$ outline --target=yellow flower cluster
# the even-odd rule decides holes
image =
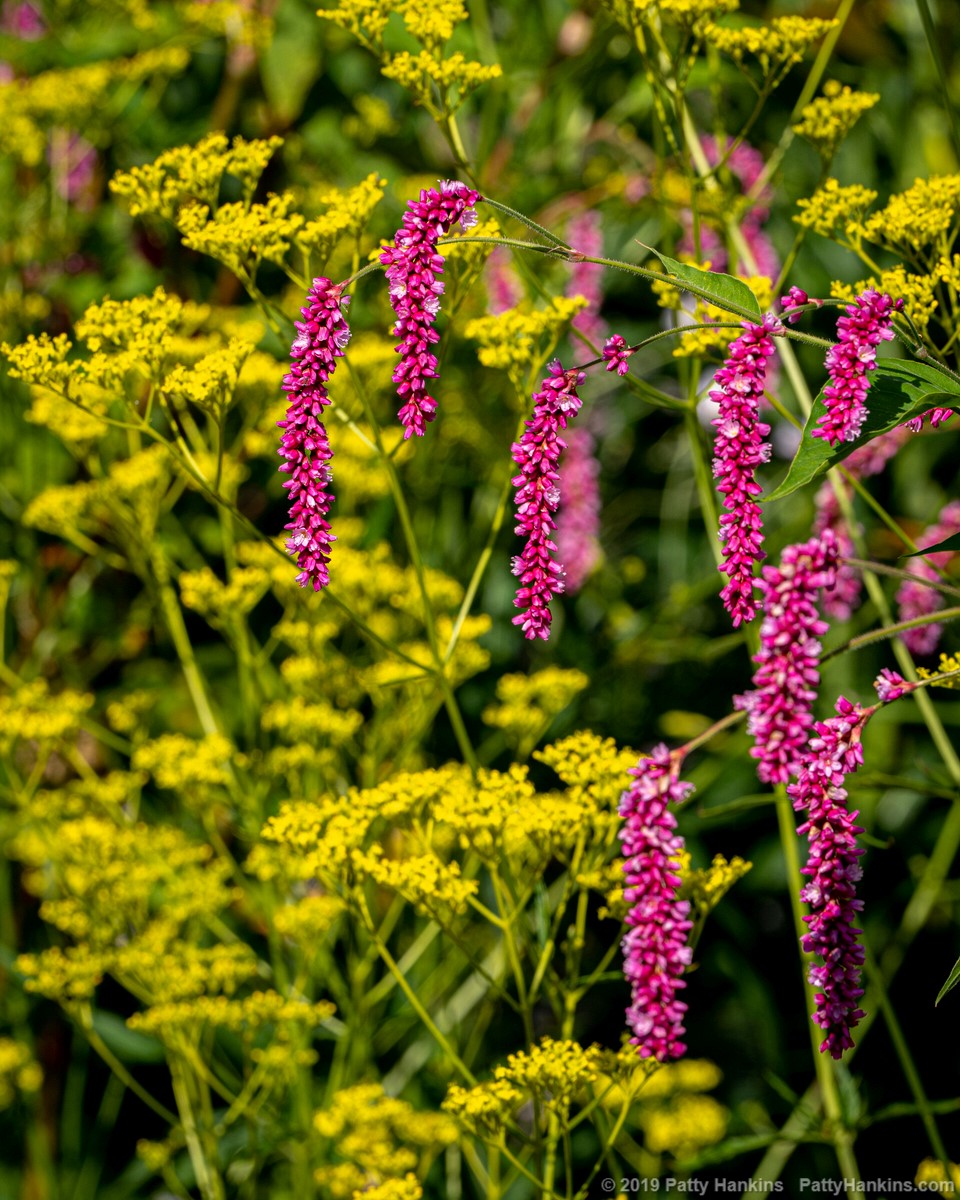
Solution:
[[[285,1037],[289,1036],[291,1026],[313,1028],[330,1019],[336,1010],[330,1001],[310,1002],[287,999],[275,991],[256,991],[246,997],[235,999],[224,996],[205,996],[155,1005],[128,1018],[127,1023],[131,1029],[156,1036],[165,1041],[179,1042],[184,1036],[195,1041],[206,1028],[215,1027],[249,1035],[267,1025],[272,1025]]]
[[[167,395],[195,405],[219,419],[233,401],[244,364],[253,351],[253,345],[244,339],[231,338],[226,344],[204,355],[189,367],[179,362],[163,379],[162,388]]]
[[[465,336],[479,343],[478,356],[483,366],[506,370],[518,394],[525,399],[529,394],[532,374],[539,373],[575,315],[587,307],[588,301],[582,297],[553,297],[548,307],[539,310],[523,305],[500,314],[477,318],[467,323],[464,330]]]
[[[836,179],[830,178],[811,197],[799,200],[796,205],[801,212],[793,218],[799,225],[825,237],[830,237],[839,231],[847,232],[860,226],[863,215],[877,197],[877,192],[860,185],[841,186]]]
[[[342,127],[345,134],[364,147],[372,146],[379,138],[392,136],[399,130],[399,124],[395,119],[390,105],[382,98],[363,93],[359,93],[352,98],[356,113],[343,116]]]
[[[162,917],[165,932],[169,933],[169,922],[182,923],[200,915],[218,911],[232,900],[232,893],[224,885],[229,868],[212,860],[210,847],[191,841],[186,834],[173,828],[140,823],[120,825],[108,818],[89,814],[61,824],[32,825],[21,830],[11,842],[11,853],[25,865],[24,885],[44,900],[40,911],[45,921],[100,951],[117,945],[117,938],[128,939],[132,932],[144,930],[154,916]]]
[[[915,1183],[919,1185],[927,1185],[938,1183],[945,1185],[953,1184],[953,1189],[960,1188],[960,1165],[950,1162],[950,1181],[947,1180],[944,1164],[939,1159],[927,1158],[919,1164],[915,1177]],[[939,1195],[952,1194],[946,1186],[935,1191],[928,1186],[927,1190]]]
[[[358,238],[368,222],[373,211],[383,196],[386,180],[373,172],[351,189],[325,188],[310,200],[326,209],[322,214],[306,222],[296,237],[297,244],[310,259],[312,270],[319,270],[329,259],[340,240],[346,237]]]
[[[111,191],[133,216],[150,215],[174,221],[181,206],[192,201],[212,207],[216,204],[222,178],[226,174],[239,180],[249,202],[269,160],[282,144],[281,137],[248,141],[239,136],[230,141],[224,134],[217,132],[208,135],[197,144],[178,147],[164,152],[151,163],[115,175],[110,183]]]
[[[198,612],[214,627],[221,627],[228,624],[237,616],[248,614],[260,601],[269,587],[269,577],[263,569],[258,567],[238,567],[231,572],[227,583],[222,583],[208,566],[195,571],[183,572],[178,579],[182,601],[185,606]]]
[[[53,124],[69,128],[88,127],[97,119],[110,120],[109,96],[114,90],[138,85],[145,80],[157,80],[180,73],[189,63],[189,53],[184,47],[171,46],[146,51],[134,56],[39,72],[26,79],[12,79],[0,83],[0,153],[8,154],[34,168],[42,162],[47,142],[46,129]]]
[[[282,265],[292,242],[305,223],[303,216],[293,210],[297,201],[291,192],[280,195],[269,194],[265,203],[246,204],[239,202],[224,204],[212,212],[208,205],[195,202],[185,204],[178,212],[177,223],[185,246],[202,252],[222,263],[242,277],[253,277],[261,262],[267,261]]]
[[[65,689],[54,695],[44,680],[21,684],[6,695],[0,695],[0,748],[6,754],[20,741],[36,741],[47,749],[53,743],[70,743],[75,740],[83,717],[94,704],[94,696]]]
[[[345,903],[338,897],[324,894],[306,896],[276,910],[274,914],[273,923],[278,933],[295,943],[299,943],[305,951],[315,950],[346,909]]]
[[[442,111],[453,112],[463,103],[467,96],[483,84],[501,76],[502,68],[498,65],[486,66],[467,58],[459,51],[439,61],[428,49],[415,54],[405,51],[386,57],[381,69],[384,76],[397,82],[412,94],[414,101],[430,111],[435,108],[434,101],[435,89],[439,90],[442,100]]]
[[[199,740],[180,734],[166,734],[137,748],[132,757],[131,764],[133,768],[151,774],[159,787],[176,791],[192,806],[204,806],[209,800],[210,789],[228,787],[232,778],[230,763],[237,761],[237,753],[228,738],[220,734],[209,735]]]
[[[556,667],[549,667],[532,675],[508,674],[501,676],[496,685],[497,704],[488,706],[483,712],[482,719],[486,724],[502,730],[509,746],[525,757],[543,734],[555,716],[563,710],[589,683],[589,677],[579,670],[566,670]]]
[[[669,1154],[678,1161],[691,1157],[700,1150],[720,1142],[726,1134],[730,1113],[724,1106],[709,1096],[682,1094],[664,1104],[653,1107],[641,1106],[638,1113],[638,1122],[643,1131],[645,1148],[652,1154]]]
[[[362,1194],[364,1200],[371,1195],[382,1195],[385,1200],[411,1200],[420,1193],[414,1169],[426,1170],[432,1157],[457,1139],[457,1130],[453,1120],[439,1113],[419,1112],[406,1101],[386,1095],[380,1083],[364,1083],[339,1090],[334,1096],[330,1107],[314,1114],[314,1127],[318,1135],[329,1142],[328,1154],[336,1159],[316,1171],[316,1181],[336,1200]]]
[[[739,0],[633,0],[635,10],[642,19],[660,18],[685,30],[698,32],[709,22],[721,16],[736,11],[739,7]]]
[[[398,6],[408,31],[429,50],[435,51],[450,40],[457,25],[467,20],[469,15],[467,10],[461,0],[435,0],[429,5],[425,5],[419,0],[405,0]]]
[[[830,81],[823,87],[823,96],[806,105],[801,112],[801,120],[793,127],[795,132],[813,145],[824,159],[831,159],[841,142],[845,139],[862,115],[876,105],[880,98],[879,94],[855,91],[834,81]]]
[[[43,1081],[43,1070],[34,1059],[29,1047],[25,1044],[3,1036],[0,1040],[0,1111],[9,1108],[13,1103],[18,1092],[33,1093],[39,1091]]]
[[[545,1037],[528,1052],[522,1051],[509,1056],[506,1065],[495,1068],[492,1080],[467,1088],[456,1085],[450,1086],[442,1106],[460,1126],[479,1137],[495,1139],[501,1136],[512,1115],[527,1096],[535,1097],[545,1109],[565,1113],[577,1096],[586,1092],[599,1077],[602,1052],[596,1047],[585,1049],[576,1042]]]
[[[885,246],[906,257],[929,263],[950,252],[960,209],[960,174],[918,179],[904,192],[892,197],[884,208],[874,213],[863,223],[862,232],[867,239]]]
[[[918,674],[921,679],[930,679],[940,674],[960,671],[960,653],[956,654],[941,653],[938,666],[935,670],[921,667],[917,668]],[[960,678],[950,678],[932,685],[938,687],[953,689],[960,687]]]
[[[751,869],[752,864],[737,856],[729,861],[722,855],[715,855],[709,868],[691,869],[690,856],[686,850],[680,857],[679,863],[681,883],[680,895],[691,902],[691,910],[696,920],[702,920],[716,907],[732,886]]]
[[[319,10],[316,16],[329,21],[350,33],[370,50],[378,51],[382,49],[382,36],[391,15],[395,10],[395,5],[388,0],[337,0],[337,8]]]
[[[836,21],[794,16],[777,17],[767,26],[730,29],[713,24],[706,26],[703,33],[704,39],[722,53],[729,55],[739,67],[748,55],[757,60],[764,78],[778,80],[794,65],[800,62],[808,49],[835,26]]]

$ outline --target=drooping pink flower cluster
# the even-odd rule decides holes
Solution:
[[[932,429],[936,429],[943,423],[955,415],[953,409],[935,407],[906,422],[906,427],[915,433],[920,433],[926,420]]]
[[[906,580],[897,591],[898,620],[905,621],[932,614],[943,608],[943,595],[936,589],[916,580]],[[938,646],[943,628],[940,623],[932,623],[902,632],[900,636],[912,654],[920,656],[932,654]],[[960,500],[947,505],[941,512],[937,523],[927,529],[923,540],[927,545],[934,546],[960,531]],[[943,568],[955,552],[948,550],[927,555],[925,560],[916,560],[916,565],[910,567],[911,573],[933,582],[939,579],[938,569]]]
[[[906,426],[898,426],[853,451],[844,461],[844,468],[860,480],[879,474],[896,454],[910,435]],[[822,535],[829,529],[836,538],[840,559],[856,557],[856,550],[846,520],[841,511],[834,485],[829,480],[820,487],[815,499],[814,535]],[[861,575],[857,569],[841,561],[837,569],[834,587],[825,594],[823,601],[824,610],[831,616],[839,620],[848,620],[857,606],[862,589]],[[844,482],[844,490],[852,497],[852,488]]]
[[[678,899],[677,857],[684,848],[683,838],[676,833],[676,818],[669,805],[684,800],[694,788],[678,778],[682,758],[661,744],[629,771],[634,781],[622,797],[619,812],[625,823],[620,833],[623,846],[626,902],[631,905],[626,920],[628,929],[622,943],[625,976],[631,987],[631,1003],[626,1013],[632,1043],[638,1046],[640,1056],[664,1061],[680,1057],[685,1052],[683,1019],[688,1006],[676,996],[686,985],[683,976],[693,954],[686,943],[691,926],[688,901]]]
[[[433,327],[440,305],[439,297],[443,292],[443,259],[435,245],[458,221],[464,230],[476,222],[475,205],[480,198],[478,192],[457,181],[443,181],[438,189],[423,189],[418,200],[409,203],[392,247],[385,246],[380,256],[390,287],[391,302],[397,315],[392,334],[400,340],[396,350],[401,356],[392,376],[403,403],[397,415],[405,430],[404,438],[425,433],[425,426],[436,416],[437,402],[428,392],[428,381],[437,378],[437,360],[430,347],[439,341],[439,335]]]
[[[903,300],[894,301],[889,295],[868,289],[846,307],[846,314],[838,320],[839,342],[831,347],[825,361],[832,382],[823,391],[825,413],[819,418],[813,437],[823,438],[832,446],[856,439],[867,416],[866,397],[869,387],[869,373],[876,368],[876,350],[881,341],[890,340],[894,336],[891,326],[893,312],[903,308]]]
[[[863,763],[861,740],[863,726],[876,709],[863,709],[840,696],[836,705],[836,716],[817,723],[803,760],[797,782],[787,788],[795,809],[807,813],[797,832],[808,837],[809,857],[803,873],[808,879],[800,895],[811,911],[804,919],[809,929],[801,939],[802,950],[823,960],[810,966],[808,979],[816,989],[814,1021],[826,1032],[820,1050],[838,1058],[854,1044],[851,1033],[864,1014],[858,1003],[863,993],[860,982],[865,953],[855,923],[863,906],[855,887],[862,874],[859,858],[864,853],[855,841],[862,829],[854,823],[858,813],[847,810],[844,778]]]
[[[829,629],[816,608],[820,592],[834,585],[837,562],[837,543],[830,530],[821,537],[785,548],[779,566],[764,566],[759,584],[762,595],[763,617],[760,629],[760,648],[753,661],[759,665],[753,677],[754,689],[735,699],[735,706],[746,711],[748,731],[755,741],[750,754],[758,760],[758,778],[765,783],[784,783],[797,774],[813,720],[813,708],[819,685],[820,636]]]
[[[781,310],[796,309],[784,317],[788,324],[795,324],[800,320],[804,313],[798,310],[811,303],[818,308],[822,307],[823,301],[816,299],[812,301],[804,290],[796,286],[791,286],[786,294],[780,297]]]
[[[566,292],[567,296],[584,296],[590,305],[573,316],[572,326],[598,344],[606,335],[607,325],[598,315],[603,301],[602,282],[605,269],[598,264],[574,260]],[[569,224],[567,236],[575,251],[590,257],[600,257],[603,253],[603,242],[599,216],[594,210],[587,210],[574,217]]]
[[[916,689],[917,684],[908,682],[898,673],[889,668],[883,668],[874,682],[874,687],[881,702],[886,703],[891,702]]]
[[[566,445],[560,434],[580,409],[582,403],[576,389],[583,383],[584,373],[576,370],[565,371],[555,359],[549,366],[549,374],[534,397],[534,411],[519,442],[512,446],[512,457],[521,472],[511,480],[515,488],[516,534],[526,538],[523,551],[513,559],[512,570],[520,581],[514,605],[522,611],[512,621],[521,627],[526,638],[548,639],[551,623],[550,599],[564,590],[564,569],[553,557],[558,547],[551,537],[556,526],[553,516],[560,504],[559,458]]]
[[[564,460],[563,497],[557,520],[557,540],[559,556],[565,571],[565,592],[572,594],[579,590],[598,564],[602,555],[599,541],[601,501],[598,482],[600,469],[595,453],[595,439],[587,429],[580,428],[570,431]]]
[[[623,336],[617,334],[610,337],[605,343],[602,350],[602,357],[606,362],[606,368],[607,372],[614,371],[620,376],[626,375],[629,370],[629,359],[635,351],[628,346]]]
[[[296,579],[302,588],[311,583],[316,592],[329,583],[328,567],[331,544],[336,540],[326,518],[335,496],[328,490],[332,475],[329,464],[333,454],[321,416],[324,408],[330,403],[326,385],[351,335],[342,310],[350,300],[328,278],[320,277],[314,280],[301,313],[303,320],[296,323],[297,336],[291,347],[292,367],[281,384],[289,399],[286,417],[278,425],[283,431],[279,453],[285,461],[279,469],[292,477],[283,484],[290,496],[288,552],[295,556],[300,572]]]
[[[781,328],[778,318],[766,315],[760,325],[744,323],[745,332],[731,344],[726,361],[716,374],[710,396],[720,407],[713,424],[717,431],[715,436],[713,470],[726,512],[720,516],[720,534],[724,558],[721,571],[730,577],[720,593],[735,627],[755,617],[754,565],[764,557],[761,509],[756,500],[762,489],[755,479],[756,468],[770,458],[770,446],[763,440],[771,428],[759,420],[760,401],[763,394],[768,360],[774,353],[773,332]]]

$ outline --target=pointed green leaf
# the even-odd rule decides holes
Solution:
[[[780,499],[822,476],[830,468],[839,464],[855,450],[879,435],[889,431],[933,407],[951,408],[960,411],[960,387],[940,371],[921,363],[897,359],[882,359],[871,374],[871,384],[866,401],[868,412],[860,437],[832,448],[825,439],[811,436],[819,419],[826,411],[821,390],[803,432],[801,443],[784,480],[766,499]]]
[[[730,275],[706,270],[682,263],[650,247],[644,246],[659,259],[665,271],[678,280],[683,287],[699,297],[721,308],[741,316],[763,318],[759,303],[750,288],[740,280]]]
[[[955,534],[942,541],[935,544],[901,556],[900,557],[905,558],[925,555],[937,552],[952,551],[956,552],[960,550],[960,534]]]
[[[958,959],[937,996],[935,1002],[935,1006],[939,1004],[942,999],[960,982],[960,959]]]

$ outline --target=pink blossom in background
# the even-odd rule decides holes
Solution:
[[[757,776],[764,783],[785,783],[798,772],[813,719],[813,707],[819,687],[820,638],[829,626],[820,616],[817,607],[821,592],[833,586],[837,562],[837,542],[829,529],[820,537],[784,549],[779,566],[765,565],[758,585],[762,598],[762,620],[760,628],[760,648],[753,661],[757,664],[752,690],[735,699],[736,707],[746,711],[748,731],[755,741],[750,754],[758,760]]]
[[[772,243],[762,228],[769,217],[769,203],[773,193],[769,187],[764,187],[753,203],[741,216],[740,229],[752,257],[753,263],[737,263],[736,270],[743,274],[760,274],[776,280],[781,264]],[[705,222],[701,222],[699,231],[700,245],[698,255],[693,234],[693,215],[687,210],[680,215],[686,232],[678,245],[678,250],[685,254],[698,257],[700,261],[710,261],[712,270],[722,272],[729,269],[726,245],[716,230]],[[765,162],[762,154],[748,143],[742,141],[728,156],[725,166],[739,183],[744,194],[748,194],[760,178]],[[710,166],[716,166],[722,157],[716,139],[709,135],[700,139]],[[733,143],[728,138],[723,153]]]
[[[634,781],[623,795],[619,810],[624,823],[620,836],[624,854],[625,898],[630,907],[626,920],[627,932],[623,940],[624,974],[631,987],[631,1003],[626,1013],[632,1043],[637,1046],[641,1057],[664,1061],[681,1057],[685,1052],[683,1019],[688,1006],[676,996],[686,985],[683,976],[693,957],[687,942],[690,929],[689,901],[677,899],[680,886],[677,859],[684,846],[671,805],[685,800],[694,787],[678,778],[681,760],[661,744],[629,771]]]
[[[508,251],[502,248],[495,248],[486,262],[486,281],[489,311],[496,316],[514,307],[522,300],[523,292],[519,280],[511,264]]]
[[[296,557],[300,573],[296,578],[301,587],[311,584],[316,592],[329,583],[328,565],[332,543],[336,540],[326,519],[335,497],[330,490],[332,452],[321,414],[330,401],[325,385],[336,368],[336,359],[342,357],[351,333],[342,312],[349,300],[328,278],[320,277],[314,280],[301,313],[303,320],[295,323],[297,336],[291,347],[292,366],[282,385],[290,400],[285,419],[277,424],[284,431],[279,452],[284,461],[279,470],[292,476],[282,485],[289,490],[291,505],[286,529],[292,531],[286,550]]]
[[[84,210],[89,210],[96,202],[94,191],[98,158],[96,148],[78,133],[56,128],[52,130],[48,153],[52,182],[55,190],[63,199]]]
[[[824,439],[832,446],[857,439],[867,415],[866,398],[869,388],[869,373],[876,368],[877,348],[881,341],[892,339],[894,335],[891,326],[893,313],[903,302],[894,302],[890,296],[868,289],[846,308],[838,323],[839,342],[831,347],[826,356],[826,366],[832,382],[822,390],[825,410],[811,436]]]
[[[857,448],[843,461],[844,468],[862,480],[880,474],[910,436],[907,426],[899,426]],[[813,531],[818,536],[831,529],[836,539],[840,558],[857,557],[856,548],[840,508],[835,489],[831,481],[822,484],[815,498],[815,515]],[[857,607],[863,589],[859,570],[842,561],[837,568],[835,586],[824,595],[823,606],[825,612],[839,620],[848,620]],[[852,501],[852,489],[844,483],[844,489]]]
[[[564,567],[553,557],[558,548],[552,537],[556,524],[553,516],[560,503],[559,459],[567,443],[559,436],[580,409],[582,403],[575,389],[583,383],[584,373],[575,370],[565,371],[556,359],[549,366],[549,374],[534,397],[534,411],[519,442],[512,446],[513,459],[521,472],[511,480],[515,488],[516,534],[526,539],[523,551],[513,559],[512,572],[520,581],[514,604],[521,612],[512,622],[521,627],[526,638],[548,640],[552,616],[549,602],[564,590]]]
[[[443,181],[438,189],[423,189],[418,200],[409,202],[393,246],[385,246],[380,256],[390,288],[390,299],[398,318],[392,332],[399,340],[397,352],[402,356],[392,376],[403,403],[397,415],[405,430],[404,439],[425,434],[425,426],[436,417],[437,402],[427,391],[428,381],[437,378],[437,360],[430,347],[439,341],[439,335],[433,326],[439,311],[444,262],[435,245],[458,221],[464,230],[476,223],[475,205],[480,198],[478,192],[459,182]]]
[[[906,621],[935,613],[944,606],[942,593],[918,581],[904,581],[897,593],[898,621]],[[953,501],[943,509],[937,523],[926,530],[919,545],[933,546],[960,531],[960,501]],[[924,656],[931,654],[937,649],[943,628],[938,622],[902,632],[900,637],[913,655]],[[908,559],[906,569],[911,573],[933,581],[939,580],[938,569],[942,569],[956,552],[947,550],[928,555],[929,563],[920,559]]]
[[[840,696],[835,707],[837,715],[815,725],[815,736],[809,740],[796,784],[787,787],[795,809],[807,814],[797,833],[808,837],[809,857],[802,873],[809,879],[800,895],[811,911],[804,919],[809,929],[801,939],[802,950],[823,960],[810,966],[808,978],[816,992],[814,1020],[826,1034],[819,1050],[838,1058],[854,1044],[851,1033],[864,1015],[858,1003],[863,991],[860,983],[865,954],[855,923],[864,904],[856,896],[856,885],[862,874],[859,860],[864,852],[856,843],[856,835],[864,831],[854,823],[858,813],[846,808],[845,776],[856,771],[863,761],[861,738],[863,726],[874,710],[861,708]]]
[[[600,344],[606,336],[608,325],[598,317],[603,300],[602,282],[605,268],[596,264],[585,262],[574,262],[566,292],[568,297],[580,295],[588,299],[589,307],[576,314],[572,320],[573,327],[581,332],[596,344]],[[583,254],[593,257],[603,257],[603,240],[599,215],[594,210],[587,210],[573,218],[568,224],[567,239],[573,248]]]
[[[720,594],[735,627],[755,617],[754,566],[763,559],[762,513],[756,498],[762,490],[755,478],[756,468],[770,458],[770,445],[762,441],[771,428],[759,420],[759,409],[765,383],[768,359],[774,354],[773,332],[781,327],[778,318],[767,315],[760,326],[744,322],[745,332],[730,345],[726,362],[716,373],[710,397],[719,407],[717,416],[712,423],[715,428],[713,471],[725,511],[720,518],[720,534],[724,560],[720,570],[730,578]]]
[[[563,492],[557,520],[557,541],[559,557],[565,569],[565,591],[570,594],[578,592],[603,557],[599,542],[601,501],[598,481],[600,469],[595,453],[595,440],[588,430],[581,428],[569,432],[563,466]]]
[[[44,37],[47,31],[47,24],[40,10],[35,4],[27,2],[13,2],[6,0],[0,12],[0,31],[23,41],[34,41]]]

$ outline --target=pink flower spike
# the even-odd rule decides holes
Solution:
[[[435,245],[458,221],[464,230],[477,222],[474,206],[480,198],[479,193],[459,182],[443,181],[438,189],[423,189],[418,200],[409,202],[393,246],[384,247],[380,256],[390,288],[391,303],[398,317],[392,332],[399,340],[396,352],[402,356],[392,375],[403,403],[397,415],[405,430],[404,438],[424,435],[425,427],[436,415],[437,401],[427,393],[428,381],[437,378],[437,360],[430,347],[439,341],[439,335],[433,327],[439,308],[439,298],[443,292],[443,259]]]
[[[759,761],[757,775],[762,782],[784,783],[798,773],[813,720],[813,707],[819,685],[820,636],[829,628],[816,609],[821,591],[834,586],[839,548],[831,530],[825,530],[822,536],[803,544],[787,546],[778,567],[764,566],[759,586],[763,596],[763,617],[760,629],[760,649],[753,661],[759,665],[753,677],[754,690],[735,699],[735,706],[747,712],[747,728],[755,743],[750,754]]]
[[[764,389],[768,358],[774,354],[773,333],[783,327],[777,318],[767,315],[760,326],[744,322],[745,333],[731,344],[725,363],[716,373],[710,397],[719,404],[719,412],[713,423],[717,431],[715,435],[713,469],[725,511],[719,519],[724,561],[720,570],[730,578],[720,594],[736,628],[756,615],[756,599],[754,593],[754,565],[764,557],[761,509],[756,500],[762,489],[755,479],[756,467],[769,460],[771,448],[763,440],[771,428],[759,420],[759,408]]]
[[[807,293],[798,287],[793,286],[789,288],[788,293],[780,298],[781,309],[787,310],[806,306],[810,301]],[[786,316],[787,323],[794,324],[800,320],[803,312],[795,311]],[[819,307],[822,302],[814,302]]]
[[[628,360],[636,351],[627,346],[625,339],[620,335],[613,335],[605,342],[602,352],[602,356],[606,363],[607,372],[615,370],[619,377],[627,374],[629,369]]]
[[[309,582],[317,592],[329,583],[328,567],[331,544],[335,539],[326,518],[335,496],[328,490],[332,475],[329,465],[332,455],[325,427],[319,417],[330,401],[325,385],[334,372],[337,358],[341,357],[351,334],[342,311],[350,299],[342,296],[342,289],[323,276],[314,280],[301,313],[303,320],[295,323],[297,336],[291,348],[292,366],[281,384],[289,399],[286,417],[278,425],[283,431],[279,453],[285,461],[278,470],[292,476],[282,485],[289,490],[290,502],[287,549],[296,558],[300,572],[296,581],[304,588]]]
[[[622,797],[619,812],[625,823],[620,833],[623,846],[626,900],[631,906],[626,919],[628,930],[622,942],[625,976],[631,987],[631,1003],[626,1012],[632,1043],[638,1046],[640,1057],[664,1061],[681,1057],[685,1052],[683,1019],[688,1006],[676,996],[686,985],[683,976],[693,957],[687,939],[691,926],[689,901],[677,899],[680,886],[677,859],[684,847],[683,839],[675,832],[677,821],[669,805],[685,800],[694,788],[678,778],[681,758],[661,744],[629,771],[634,781]]]
[[[582,403],[575,389],[583,383],[584,374],[575,370],[565,371],[556,359],[549,366],[549,374],[534,397],[534,411],[519,442],[512,446],[512,457],[521,472],[511,480],[515,487],[516,535],[527,537],[523,550],[513,561],[512,571],[520,580],[514,604],[521,612],[512,623],[521,626],[526,638],[548,640],[551,622],[550,599],[564,590],[563,566],[552,558],[558,548],[551,536],[556,527],[554,517],[560,502],[559,458],[566,445],[560,434],[580,409]]]
[[[822,392],[826,411],[819,419],[812,436],[825,439],[832,446],[857,439],[867,415],[865,401],[869,386],[868,374],[876,368],[876,349],[881,341],[893,339],[891,324],[896,305],[889,295],[869,289],[846,307],[846,314],[838,320],[839,343],[833,345],[827,353],[826,364],[831,382]]]
[[[598,314],[604,300],[602,285],[604,269],[600,264],[574,260],[566,293],[567,297],[582,296],[588,300],[588,307],[574,315],[572,322],[573,328],[578,330],[596,344],[604,338],[608,327]],[[603,255],[603,238],[598,214],[591,209],[577,215],[568,223],[567,236],[570,243],[578,252],[589,257],[599,257]]]
[[[816,989],[814,1021],[827,1033],[819,1049],[838,1058],[854,1044],[851,1032],[865,1014],[857,1004],[863,993],[860,982],[865,953],[858,940],[861,930],[854,925],[864,904],[856,896],[855,886],[862,874],[859,859],[864,852],[855,841],[862,829],[854,823],[858,813],[847,811],[844,779],[864,762],[860,742],[863,726],[876,709],[865,710],[840,696],[836,706],[837,716],[817,723],[803,760],[797,783],[787,788],[797,811],[806,810],[806,819],[797,832],[808,836],[809,858],[802,872],[808,879],[800,898],[809,905],[810,915],[803,917],[809,928],[801,939],[802,951],[819,956],[823,963],[810,965],[808,979]]]
[[[886,703],[891,702],[912,691],[916,685],[908,682],[898,673],[888,668],[883,668],[874,682],[874,687],[881,702]]]

